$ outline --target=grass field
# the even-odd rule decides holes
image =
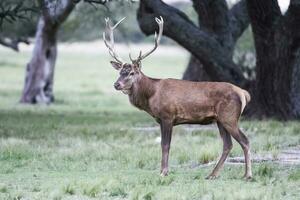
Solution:
[[[212,169],[213,165],[202,165],[216,160],[222,149],[221,139],[215,128],[203,129],[179,126],[174,129],[170,159],[171,174],[163,178],[159,176],[160,155],[159,130],[153,120],[145,113],[134,108],[130,105],[126,96],[119,92],[114,91],[112,84],[118,73],[108,64],[107,52],[73,52],[69,50],[60,51],[56,70],[55,83],[55,91],[56,103],[50,106],[27,106],[18,104],[23,83],[25,63],[29,60],[30,52],[26,51],[18,54],[5,49],[0,49],[0,199],[51,199],[55,200],[66,199],[171,199],[278,199],[300,199],[300,166],[283,164],[273,162],[253,163],[254,178],[250,181],[242,180],[244,165],[226,164],[219,178],[212,181],[203,179]],[[249,137],[254,155],[271,155],[275,158],[282,150],[300,146],[300,122],[282,122],[270,121],[242,121],[241,126]],[[146,74],[155,77],[171,77],[180,78],[188,58],[187,53],[181,50],[173,50],[161,48],[161,53],[157,53],[146,60],[143,67]],[[231,156],[242,156],[242,151],[235,141]]]

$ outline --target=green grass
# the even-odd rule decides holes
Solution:
[[[55,84],[56,103],[50,106],[28,106],[18,104],[24,78],[25,64],[30,59],[30,52],[17,54],[7,50],[0,50],[0,72],[1,76],[0,93],[0,199],[130,199],[296,199],[300,198],[300,185],[299,166],[282,165],[270,162],[253,165],[254,178],[250,182],[242,179],[244,167],[240,165],[226,165],[219,178],[213,181],[204,180],[205,176],[212,170],[213,166],[200,165],[217,159],[222,149],[221,138],[216,130],[189,130],[179,126],[174,129],[170,159],[170,175],[163,178],[159,176],[160,154],[160,145],[156,138],[161,135],[158,129],[149,130],[140,128],[157,126],[154,120],[145,113],[132,107],[124,94],[114,91],[112,84],[117,77],[117,73],[108,63],[108,58],[101,53],[74,53],[60,52],[56,69]],[[276,154],[284,149],[300,145],[300,123],[271,121],[242,121],[241,126],[250,139],[253,154]],[[180,78],[188,57],[185,53],[171,56],[153,56],[146,60],[143,67],[146,74],[155,77],[173,77]],[[242,156],[242,152],[236,141],[230,156]]]

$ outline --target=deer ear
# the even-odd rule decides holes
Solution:
[[[110,62],[112,65],[116,70],[120,70],[122,68],[122,64],[119,63],[114,61],[110,61]]]

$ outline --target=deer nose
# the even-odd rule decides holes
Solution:
[[[120,84],[119,82],[115,82],[114,85],[115,89],[119,90],[121,85]]]

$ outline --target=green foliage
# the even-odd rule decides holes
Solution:
[[[147,37],[140,31],[138,23],[136,17],[136,13],[139,5],[139,1],[108,1],[105,7],[100,5],[96,7],[91,6],[90,4],[84,3],[80,3],[72,13],[66,22],[62,26],[59,32],[59,39],[63,41],[80,41],[84,40],[86,41],[98,39],[102,39],[102,33],[105,27],[104,18],[108,17],[115,22],[124,17],[127,19],[120,25],[116,31],[115,36],[117,42],[133,43],[144,42],[153,42],[153,37]],[[186,13],[192,20],[197,21],[196,13],[190,4],[184,3],[178,3],[171,6],[176,7]],[[175,44],[171,40],[166,37],[163,37],[161,43]]]
[[[299,181],[300,181],[300,169],[296,169],[296,170],[289,174],[288,178],[290,179],[288,180]]]
[[[269,177],[269,178],[273,176],[274,172],[274,170],[271,166],[262,164],[263,165],[259,166],[258,170],[257,175],[263,177]]]
[[[67,185],[63,187],[63,192],[66,194],[70,195],[74,195],[75,193],[75,189],[73,185],[69,184],[67,184]]]
[[[115,22],[124,17],[126,17],[126,19],[118,28],[115,34],[116,41],[125,41],[133,39],[133,42],[140,41],[144,36],[139,30],[136,18],[136,10],[138,6],[138,2],[133,3],[130,1],[108,1],[105,6],[99,5],[95,7],[83,2],[83,3],[78,4],[76,8],[69,17],[67,21],[63,25],[59,32],[59,39],[64,41],[89,40],[102,39],[102,33],[105,27],[105,17],[109,17],[111,19]]]
[[[23,1],[19,0],[2,0],[0,3],[0,37],[7,37],[12,39],[21,38],[33,37],[35,33],[35,29],[37,22],[37,17],[39,14],[38,6],[35,1],[27,0]],[[3,12],[3,15],[1,19],[1,12]],[[6,13],[12,13],[9,15]]]
[[[236,45],[236,49],[240,51],[248,51],[255,52],[254,42],[252,30],[251,26],[249,26],[242,35],[239,39]]]
[[[254,44],[254,40],[252,32],[251,26],[249,26],[238,40],[236,44],[233,57],[233,61],[239,66],[240,66],[244,73],[244,76],[250,80],[254,80],[256,76],[255,72],[256,60],[255,49]]]
[[[127,193],[123,190],[125,189],[118,187],[114,187],[116,188],[111,188],[109,196],[114,197],[121,197],[123,198],[127,196]]]
[[[21,0],[1,0],[0,3],[0,27],[5,22],[9,23],[13,23],[19,20],[28,20],[33,13],[37,13],[39,11],[39,7],[37,1]]]
[[[113,0],[106,3],[105,6],[95,4],[94,6],[83,1],[77,4],[74,10],[60,28],[58,34],[58,39],[62,41],[67,41],[71,42],[76,41],[89,41],[102,38],[102,33],[105,27],[104,20],[105,17],[109,17],[115,22],[121,18],[126,16],[126,20],[119,27],[115,34],[117,43],[121,41],[126,43],[149,42],[153,41],[153,37],[147,37],[140,31],[138,23],[136,19],[136,13],[139,5],[138,1]],[[1,32],[2,36],[13,38],[24,37],[34,37],[34,36],[39,15],[39,10],[36,1],[32,1],[28,0],[24,1],[16,0],[2,0],[3,7],[10,7],[9,5],[15,6],[21,3],[23,8],[27,9],[34,8],[34,12],[24,12],[24,16],[22,19],[16,18],[10,24],[10,21],[3,21]],[[236,52],[254,52],[254,44],[251,29],[248,28],[237,43]],[[179,9],[185,13],[195,24],[198,24],[198,17],[190,3],[178,3],[172,4],[175,8]],[[173,44],[175,43],[166,37],[162,37],[162,43]],[[1,10],[0,12],[0,20],[1,18]]]
[[[8,191],[7,186],[4,184],[0,184],[0,193],[7,193]]]
[[[101,186],[98,184],[94,185],[89,185],[85,186],[83,190],[83,194],[90,197],[98,197],[96,196],[100,193],[101,189]]]
[[[152,192],[148,192],[150,193],[145,194],[143,197],[144,200],[153,200],[154,198],[154,193]]]

